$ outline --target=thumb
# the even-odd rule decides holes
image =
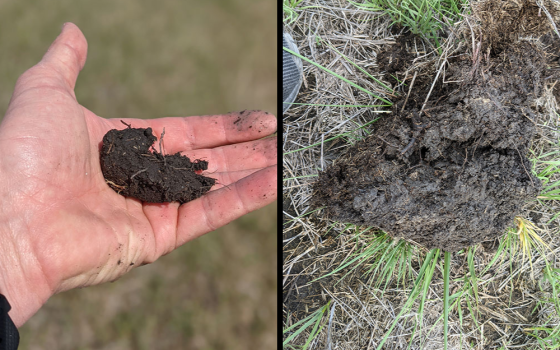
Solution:
[[[51,45],[41,61],[42,64],[56,71],[69,87],[73,90],[79,73],[85,64],[87,53],[87,42],[83,34],[75,24],[71,23],[65,23],[61,33]]]
[[[42,59],[38,64],[30,69],[21,76],[16,85],[16,96],[19,89],[25,90],[31,87],[50,87],[67,90],[72,95],[79,72],[84,67],[87,55],[87,42],[83,34],[75,24],[71,23],[65,23],[60,34],[51,45]]]

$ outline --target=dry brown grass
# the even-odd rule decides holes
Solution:
[[[283,309],[284,329],[332,300],[332,314],[324,317],[325,327],[308,349],[374,349],[406,301],[412,283],[396,285],[394,280],[385,291],[373,288],[362,274],[374,261],[366,261],[364,267],[341,279],[350,269],[316,282],[312,281],[331,272],[345,259],[365,250],[372,238],[372,231],[358,235],[364,228],[348,228],[346,224],[333,222],[318,212],[303,216],[310,211],[311,185],[316,179],[314,175],[327,166],[352,142],[352,138],[342,138],[329,142],[323,142],[333,136],[351,132],[358,137],[366,135],[358,127],[380,116],[366,109],[314,106],[293,106],[284,115],[283,156],[284,236],[284,305]],[[544,324],[554,312],[550,304],[537,307],[538,301],[551,294],[546,283],[539,288],[545,256],[533,247],[531,260],[524,259],[522,250],[514,250],[517,237],[511,234],[511,243],[497,259],[491,269],[480,275],[495,257],[498,244],[478,245],[473,260],[479,299],[468,297],[474,313],[469,312],[466,295],[462,302],[461,322],[456,308],[452,309],[449,324],[449,349],[538,348],[534,339],[524,334],[524,329]],[[382,87],[347,62],[326,45],[317,45],[316,38],[320,38],[341,52],[378,79],[384,79],[376,64],[376,54],[382,46],[394,44],[394,37],[388,30],[388,17],[357,9],[348,2],[333,0],[303,0],[297,21],[285,28],[293,37],[302,55],[371,91],[383,91]],[[310,64],[304,63],[304,83],[296,102],[318,104],[380,104],[375,99]],[[442,349],[443,325],[441,317],[443,310],[443,265],[439,264],[436,269],[424,306],[423,327],[410,344],[411,349]],[[555,201],[530,202],[520,215],[540,228],[539,236],[550,246],[544,253],[553,266],[560,267],[557,258],[560,252],[559,220],[552,217],[560,211],[559,203]],[[531,149],[536,156],[560,149],[560,135],[556,101],[551,91],[552,81],[545,94],[537,102],[540,112],[536,121],[538,132]],[[418,300],[409,315],[401,319],[383,349],[408,349],[418,315]],[[450,291],[473,290],[463,278],[469,274],[468,251],[452,254]],[[442,65],[435,53],[423,47],[417,50],[417,65],[424,65],[435,73]],[[420,258],[426,252],[415,247],[411,267],[417,272]],[[309,332],[305,332],[294,344],[303,344]],[[319,145],[303,150],[297,150],[315,143]],[[556,173],[550,182],[560,180]],[[456,47],[448,46],[450,55]],[[375,131],[374,124],[365,130]],[[400,86],[397,92],[406,93]]]

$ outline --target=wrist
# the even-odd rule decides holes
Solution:
[[[52,293],[37,261],[33,248],[30,244],[29,233],[25,226],[13,219],[6,219],[6,215],[0,215],[0,294],[3,294],[12,307],[9,314],[16,327],[22,326],[48,299]]]

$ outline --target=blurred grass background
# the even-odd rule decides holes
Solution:
[[[1,0],[0,6],[0,108],[5,112],[16,80],[21,73],[38,62],[65,22],[74,22],[83,30],[89,45],[87,63],[77,82],[76,93],[79,102],[102,117],[152,118],[222,113],[246,109],[261,109],[276,113],[277,2],[270,0],[220,0],[198,1],[165,0],[155,1],[119,0],[78,1],[74,0],[28,1]],[[21,349],[276,349],[277,310],[276,209],[275,203],[190,243],[152,264],[134,270],[116,282],[55,295],[21,330]]]

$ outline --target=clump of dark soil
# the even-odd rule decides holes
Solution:
[[[187,157],[180,154],[166,155],[156,151],[153,145],[157,139],[153,134],[151,128],[133,128],[129,125],[123,130],[112,129],[104,135],[102,148],[100,153],[101,169],[107,184],[118,193],[128,197],[133,197],[145,202],[158,203],[177,201],[182,204],[200,197],[207,192],[216,183],[215,179],[197,174],[197,172],[208,169],[208,162],[201,160],[192,161]]]
[[[526,156],[535,132],[536,99],[542,96],[548,75],[546,58],[541,45],[532,40],[519,40],[521,36],[529,35],[527,28],[534,28],[533,34],[541,35],[552,29],[546,17],[539,17],[538,7],[529,1],[484,1],[473,11],[480,17],[480,26],[465,30],[465,43],[476,42],[470,55],[455,55],[446,65],[446,84],[438,82],[424,108],[422,103],[428,92],[425,88],[414,91],[404,107],[404,97],[394,104],[393,113],[377,122],[374,133],[351,147],[324,172],[314,186],[313,206],[325,208],[326,214],[338,221],[378,227],[393,236],[405,238],[426,247],[454,251],[501,236],[525,203],[537,196],[541,188],[540,182],[531,172],[531,164]],[[427,77],[426,72],[420,72],[418,76]],[[436,75],[434,67],[430,79]]]
[[[380,71],[385,72],[386,78],[391,84],[396,85],[400,75],[400,79],[402,79],[405,71],[408,69],[411,61],[415,58],[414,54],[410,52],[409,48],[415,46],[414,41],[418,38],[409,32],[406,32],[399,36],[398,36],[394,45],[389,45],[383,49],[377,56],[377,61]]]

